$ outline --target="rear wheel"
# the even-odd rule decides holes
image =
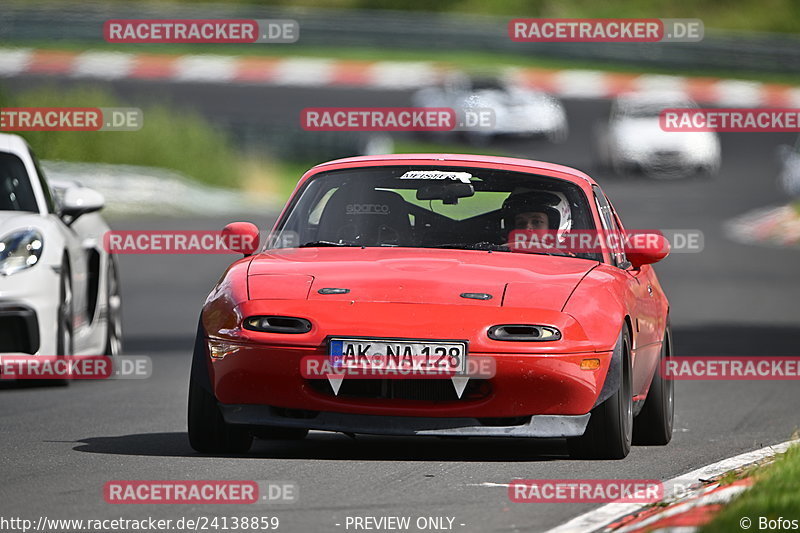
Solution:
[[[672,437],[674,414],[674,381],[666,377],[662,371],[662,365],[671,355],[671,335],[668,328],[664,337],[659,365],[654,375],[644,406],[635,419],[634,424],[633,442],[637,445],[665,445],[669,443]]]
[[[627,328],[624,327],[614,351],[621,350],[621,354],[615,353],[615,356],[621,356],[621,376],[619,389],[610,397],[591,411],[591,416],[584,435],[568,439],[568,447],[571,456],[576,458],[593,459],[621,459],[626,457],[630,451],[632,440],[633,415],[632,376],[630,357],[630,338]]]

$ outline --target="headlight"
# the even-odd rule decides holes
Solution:
[[[488,331],[488,336],[492,339],[502,341],[557,341],[561,339],[561,333],[557,328],[550,326],[521,324],[493,325]]]
[[[0,275],[10,275],[33,266],[38,262],[41,256],[43,248],[43,237],[37,230],[31,229],[15,231],[7,235],[0,240]]]

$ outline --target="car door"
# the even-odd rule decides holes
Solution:
[[[604,193],[599,187],[594,186],[595,200],[598,209],[603,229],[607,236],[606,240],[613,265],[623,271],[627,282],[626,302],[630,314],[633,330],[631,334],[632,345],[633,381],[633,390],[637,395],[646,388],[656,364],[658,363],[659,347],[653,347],[655,312],[656,307],[651,295],[652,286],[648,283],[647,270],[649,266],[638,269],[633,269],[625,254],[624,245],[624,231],[614,210]]]

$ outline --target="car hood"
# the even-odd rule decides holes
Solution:
[[[250,264],[248,275],[249,299],[302,299],[328,301],[379,302],[526,307],[533,307],[560,310],[581,279],[599,263],[582,259],[541,255],[455,250],[392,248],[310,248],[306,249],[278,250],[256,256]],[[489,299],[476,299],[462,296],[467,293],[491,295]]]
[[[25,211],[6,211],[0,210],[0,238],[13,231],[29,227],[41,227],[42,218],[39,214]]]

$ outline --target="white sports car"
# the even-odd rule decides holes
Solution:
[[[493,125],[487,128],[463,126],[472,140],[484,142],[495,136],[526,137],[542,136],[553,142],[563,142],[568,136],[568,123],[563,105],[557,98],[541,91],[526,88],[494,78],[470,78],[460,75],[452,75],[440,86],[432,86],[421,89],[413,95],[414,105],[418,107],[448,107],[455,110],[459,123],[470,124],[466,116],[470,112],[479,113],[483,110],[491,109],[493,116]]]
[[[115,355],[121,352],[122,332],[120,309],[121,305],[116,262],[103,248],[103,236],[109,228],[97,212],[104,206],[102,194],[72,182],[48,184],[34,155],[22,137],[0,133],[0,354],[63,355]]]
[[[668,108],[696,108],[697,104],[683,94],[655,91],[651,92],[630,93],[619,96],[613,104],[608,124],[600,127],[597,136],[598,150],[601,164],[612,169],[619,175],[639,174],[655,178],[679,178],[699,174],[713,176],[718,172],[721,162],[720,143],[716,132],[668,132],[661,129],[659,118],[661,111]]]

